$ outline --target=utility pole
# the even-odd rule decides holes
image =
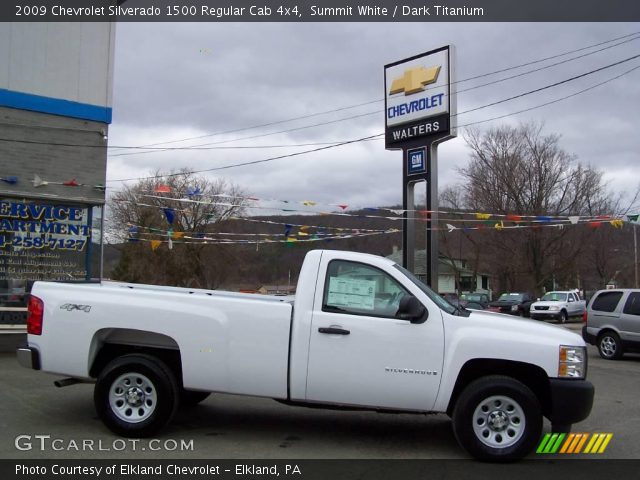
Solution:
[[[637,226],[634,222],[633,228],[634,236],[634,259],[635,281],[635,289],[639,288],[638,275],[638,259],[637,238]]]

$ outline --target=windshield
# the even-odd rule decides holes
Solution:
[[[548,292],[540,299],[543,301],[561,301],[563,302],[567,300],[567,295],[566,293],[556,292]]]
[[[398,269],[422,291],[440,308],[450,314],[454,314],[458,309],[446,300],[436,293],[413,274],[409,271],[397,264],[393,265]]]
[[[468,300],[470,302],[482,302],[483,298],[481,294],[465,294],[461,296],[464,300]]]
[[[499,297],[498,301],[520,301],[523,299],[523,295],[518,293],[504,293]]]

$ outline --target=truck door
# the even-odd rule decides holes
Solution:
[[[339,404],[386,407],[394,409],[429,410],[433,407],[438,391],[443,363],[444,339],[441,310],[431,305],[426,322],[418,324],[396,318],[400,298],[410,293],[393,275],[370,265],[337,259],[330,260],[323,257],[320,267],[316,298],[313,310],[307,374],[306,400]]]

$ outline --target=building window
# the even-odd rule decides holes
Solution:
[[[476,286],[474,281],[474,277],[466,276],[461,276],[460,279],[460,290],[463,291],[471,292],[475,291]]]

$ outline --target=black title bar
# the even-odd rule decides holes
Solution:
[[[180,0],[5,0],[0,3],[0,21],[7,22],[34,21],[61,22],[78,21],[109,22],[117,21],[160,22],[356,22],[596,22],[640,22],[640,2],[635,0],[440,0],[435,2],[414,0],[383,0],[371,1],[341,0],[294,1],[286,0]]]

